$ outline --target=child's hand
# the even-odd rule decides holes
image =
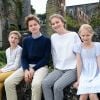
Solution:
[[[26,69],[24,75],[25,82],[28,83],[30,82],[30,78],[31,74],[30,74],[29,70]]]
[[[73,85],[73,87],[77,89],[79,85],[79,82],[77,80]]]

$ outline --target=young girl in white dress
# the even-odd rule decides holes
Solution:
[[[80,100],[87,100],[88,96],[90,100],[99,100],[98,95],[97,97],[97,93],[100,93],[100,43],[98,42],[92,42],[92,39],[94,32],[91,26],[87,24],[83,24],[80,28],[79,30],[79,34],[81,38],[82,42],[81,44],[74,46],[73,52],[74,51],[76,53],[77,61],[77,81],[74,85],[74,86],[77,85],[78,87],[78,89],[77,94],[80,95]]]

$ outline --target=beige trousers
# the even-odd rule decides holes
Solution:
[[[5,83],[5,88],[7,100],[17,100],[17,99],[16,85],[18,85],[21,81],[22,79],[23,81],[24,73],[22,68],[19,68],[18,70],[13,73],[10,77],[6,79],[4,85]],[[41,91],[42,93],[41,85],[42,81],[47,74],[48,72],[48,67],[46,66],[44,67],[43,67],[35,71],[33,79],[31,85],[32,95],[31,100],[41,100],[41,93],[42,95]]]

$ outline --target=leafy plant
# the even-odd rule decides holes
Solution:
[[[95,27],[100,26],[100,14],[95,15],[97,16],[92,16],[90,23],[91,24],[93,28],[97,28]]]
[[[67,15],[65,18],[67,22],[67,28],[72,30],[77,31],[79,27],[79,25],[77,21],[78,20],[73,19],[71,16]]]
[[[4,66],[6,63],[6,59],[5,52],[4,51],[0,51],[0,67]]]

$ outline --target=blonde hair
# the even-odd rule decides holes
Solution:
[[[61,20],[65,25],[66,23],[66,22],[63,16],[59,14],[54,14],[50,16],[49,19],[50,24],[52,22],[50,21],[54,18],[57,18]]]
[[[89,33],[94,34],[94,31],[91,25],[87,24],[85,24],[81,25],[81,27],[79,29],[79,33],[78,31],[79,35],[83,30],[87,30]]]
[[[21,39],[21,35],[20,32],[16,31],[12,31],[9,33],[9,37],[13,34],[17,35],[19,40]]]
[[[28,29],[28,22],[32,20],[35,20],[39,25],[40,23],[40,21],[38,17],[34,15],[31,14],[25,17],[25,22]]]

